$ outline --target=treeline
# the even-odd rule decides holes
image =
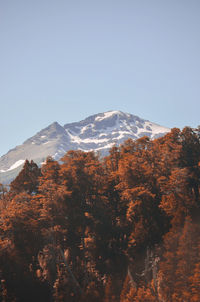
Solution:
[[[135,141],[127,140],[122,146],[111,148],[109,156],[101,158],[93,152],[69,151],[62,159],[62,164],[49,157],[40,170],[34,162],[26,161],[22,170],[10,186],[7,192],[3,186],[0,187],[0,301],[7,302],[47,301],[64,302],[112,302],[153,301],[165,302],[174,301],[200,301],[200,146],[200,130],[187,127],[181,131],[176,128],[163,137],[152,141],[146,136]]]

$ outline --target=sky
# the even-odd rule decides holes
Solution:
[[[200,123],[200,33],[200,0],[58,0],[0,0],[0,110],[1,114],[0,123],[1,135],[0,156],[55,121],[63,125],[70,122],[79,121],[91,115],[111,110],[119,110],[130,113],[167,127],[175,127],[182,128],[186,126],[197,127]]]

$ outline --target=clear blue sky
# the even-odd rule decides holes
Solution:
[[[172,127],[176,126],[181,128],[186,125],[194,127],[200,125],[200,0],[62,0],[0,0],[0,110],[1,114],[0,123],[1,135],[0,156],[51,123],[57,121],[61,124],[80,120],[92,114],[112,110],[120,110],[134,114],[165,126]]]

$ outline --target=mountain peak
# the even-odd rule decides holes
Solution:
[[[152,139],[159,137],[170,131],[170,129],[140,118],[140,117],[131,114],[116,110],[112,110],[90,116],[81,121],[67,124],[61,126],[58,122],[54,122],[47,127],[43,129],[27,140],[21,145],[11,150],[5,155],[0,158],[0,182],[5,182],[14,178],[21,168],[25,160],[34,160],[37,164],[41,164],[45,160],[47,156],[51,156],[58,161],[68,150],[75,150],[79,149],[85,151],[97,151],[104,155],[108,154],[109,149],[114,145],[119,145],[129,138],[134,140],[145,135],[150,137]]]
[[[57,129],[64,128],[56,121],[54,122],[47,127],[49,127]]]
[[[116,117],[124,117],[129,115],[125,113],[124,113],[121,111],[108,111],[103,113],[97,114],[97,115],[95,119],[97,121],[101,121],[101,120],[110,118],[118,116]]]

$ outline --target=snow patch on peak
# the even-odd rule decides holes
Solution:
[[[152,131],[152,132],[154,135],[162,133],[169,132],[169,128],[164,127],[159,125],[155,123],[147,122],[145,122],[145,127],[151,131]]]
[[[13,170],[22,165],[25,161],[26,160],[19,160],[15,162],[9,169],[5,170],[0,170],[0,172],[7,172]]]
[[[106,112],[97,116],[95,119],[95,121],[101,121],[105,119],[109,118],[115,115],[120,115],[123,113],[119,111],[109,111],[107,112]]]

